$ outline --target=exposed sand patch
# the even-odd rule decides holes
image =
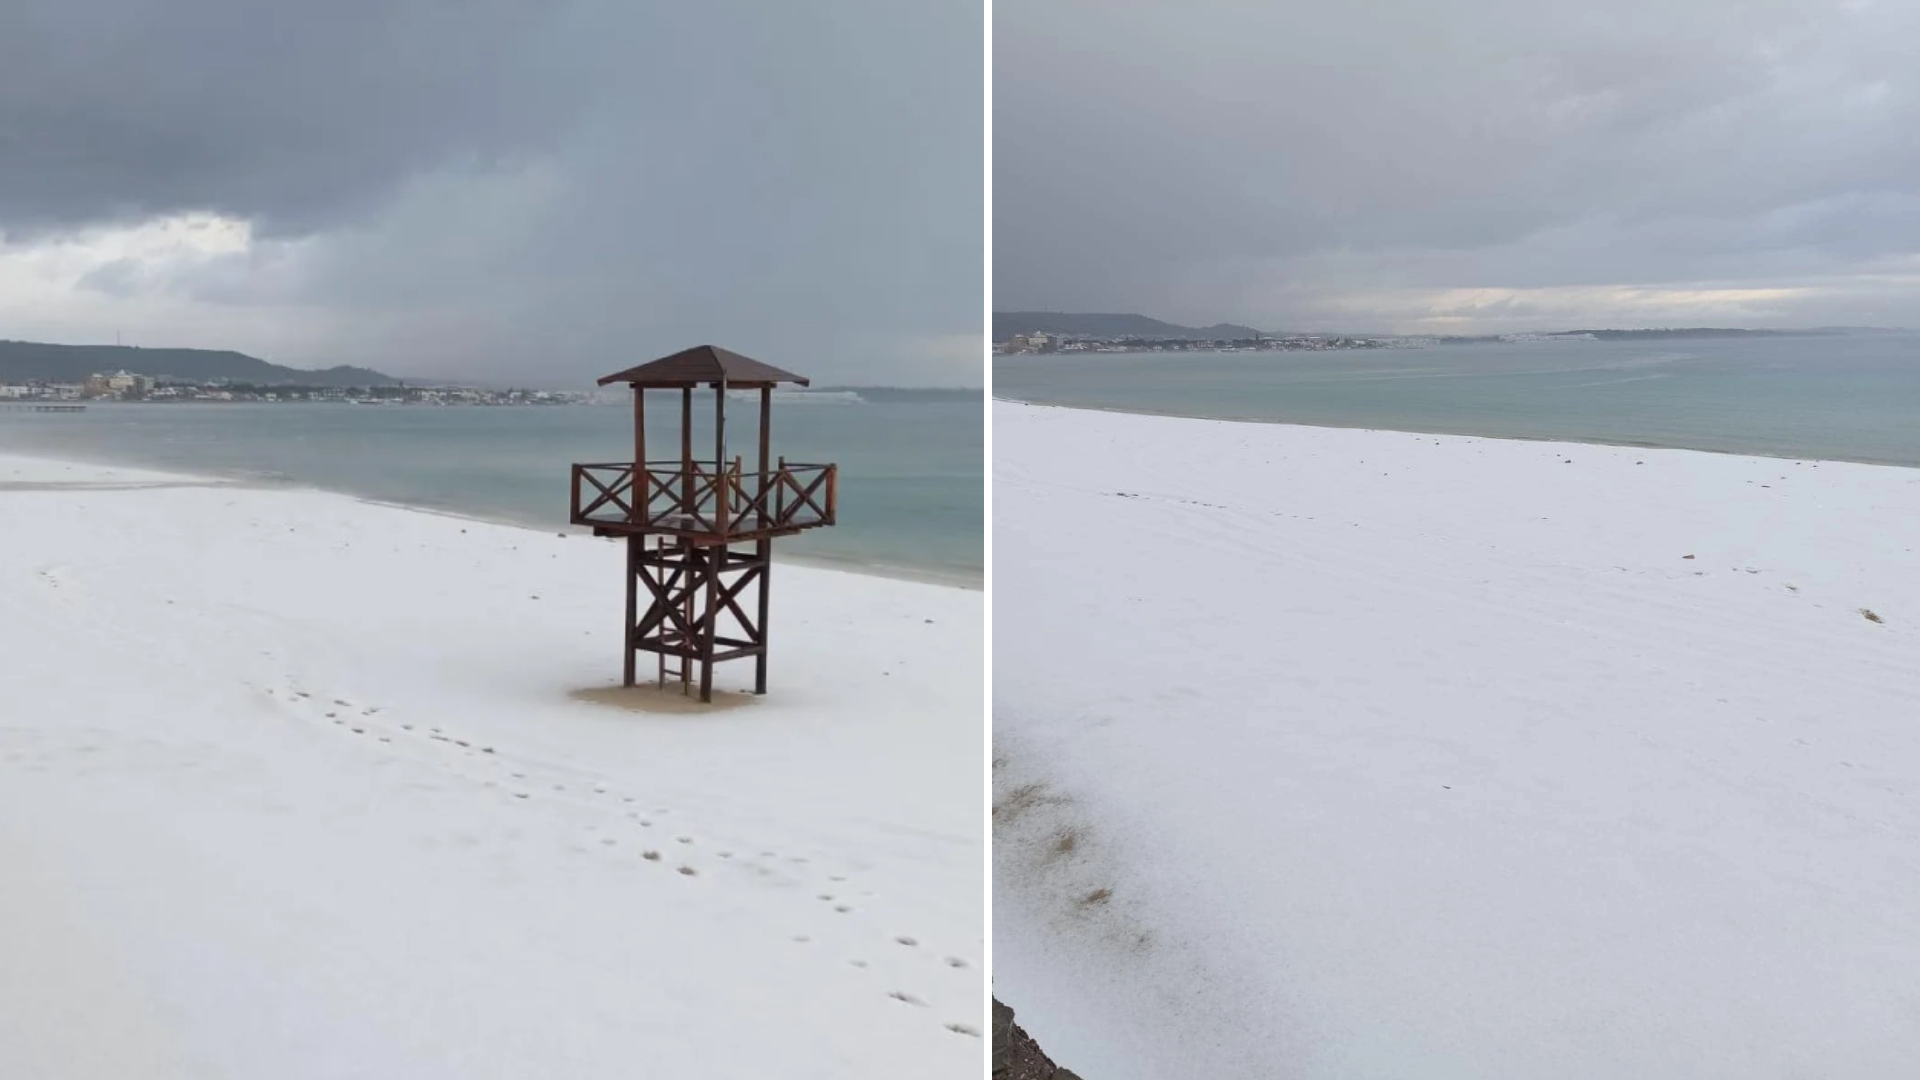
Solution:
[[[695,715],[736,709],[757,704],[757,695],[733,690],[715,689],[711,703],[700,701],[697,683],[685,692],[679,681],[669,680],[664,686],[652,680],[633,687],[607,686],[571,690],[567,696],[575,700],[631,712],[654,714]]]

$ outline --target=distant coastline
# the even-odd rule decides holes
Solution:
[[[1687,328],[1597,329],[1562,331],[1544,335],[1550,337],[1585,337],[1600,340],[1650,340],[1720,338],[1758,336],[1839,336],[1850,332],[1847,328],[1783,329],[1757,329],[1694,327]]]
[[[267,386],[286,385],[321,388],[370,388],[402,385],[403,380],[371,369],[342,365],[320,370],[291,368],[231,350],[103,345],[70,345],[0,339],[0,383],[29,383],[76,384],[97,373],[120,371],[134,372],[162,381],[199,384],[225,382]]]
[[[1277,330],[1265,331],[1226,322],[1206,327],[1183,326],[1136,314],[1097,314],[1050,312],[994,312],[993,350],[996,355],[1065,352],[1157,352],[1290,351],[1338,349],[1419,348],[1435,345],[1498,344],[1560,340],[1571,341],[1696,340],[1734,338],[1821,337],[1906,332],[1896,328],[1830,327],[1774,329],[1711,327],[1600,328],[1473,335],[1433,334],[1366,334]]]

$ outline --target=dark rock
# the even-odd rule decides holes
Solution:
[[[1014,1011],[996,999],[992,1002],[992,1080],[1080,1080],[1078,1074],[1055,1065],[1030,1037],[1014,1021]]]

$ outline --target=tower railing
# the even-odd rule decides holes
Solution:
[[[835,524],[837,509],[837,468],[831,464],[781,463],[764,473],[744,471],[739,458],[717,471],[709,464],[679,461],[649,462],[639,469],[632,463],[574,464],[570,518],[573,524],[623,532],[665,532],[721,540]]]

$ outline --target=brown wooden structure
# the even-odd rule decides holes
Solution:
[[[599,535],[626,538],[624,685],[635,686],[637,653],[655,653],[660,684],[676,677],[687,692],[697,666],[701,700],[711,701],[713,664],[751,656],[756,662],[755,693],[766,693],[770,569],[773,538],[836,523],[836,465],[792,463],[770,456],[772,391],[779,384],[809,385],[806,378],[712,345],[701,345],[599,379],[600,386],[624,382],[633,389],[633,462],[573,465],[570,521]],[[678,458],[655,459],[648,457],[645,407],[647,390],[680,391]],[[758,437],[752,472],[738,455],[728,460],[726,407],[731,392],[758,391]],[[711,459],[696,455],[694,440],[695,390],[713,389],[714,442]]]

